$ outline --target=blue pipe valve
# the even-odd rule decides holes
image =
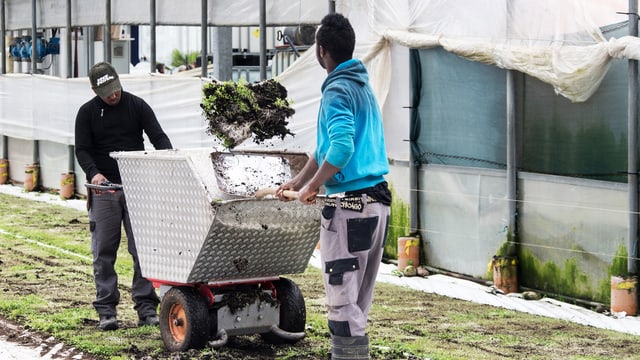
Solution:
[[[33,44],[31,36],[26,35],[21,37],[16,37],[10,45],[10,55],[17,61],[27,61],[31,58],[33,51]],[[60,55],[60,39],[54,37],[47,41],[40,36],[36,36],[37,61],[39,62],[43,61],[44,57],[48,55]]]
[[[21,37],[17,37],[13,39],[11,44],[10,45],[10,53],[12,57],[13,57],[15,61],[20,61],[21,59],[21,55],[22,39]]]
[[[43,58],[48,54],[47,52],[48,48],[46,44],[45,45],[46,41],[41,36],[37,36],[35,45],[37,50],[37,61],[41,62]],[[31,51],[29,55],[32,55]]]
[[[22,41],[21,39],[20,56],[23,59],[28,59],[31,57],[32,49],[31,40],[31,36],[23,36]]]

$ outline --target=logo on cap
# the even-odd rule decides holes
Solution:
[[[98,87],[105,83],[106,83],[111,80],[115,79],[115,77],[111,75],[107,74],[104,75],[96,80],[96,86]]]

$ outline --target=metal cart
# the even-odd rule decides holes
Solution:
[[[320,213],[317,207],[303,205],[296,201],[284,203],[276,199],[256,199],[253,195],[259,188],[276,186],[297,173],[308,159],[307,154],[280,152],[213,152],[209,149],[120,152],[110,154],[118,161],[143,275],[160,289],[160,332],[166,348],[172,352],[207,346],[222,347],[230,336],[260,333],[264,340],[273,343],[294,343],[304,337],[306,314],[304,299],[297,285],[280,274],[300,273],[305,270],[318,240]]]

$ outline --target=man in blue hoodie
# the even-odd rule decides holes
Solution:
[[[320,249],[323,265],[323,275],[328,313],[328,325],[332,338],[332,359],[369,359],[369,342],[365,329],[373,297],[373,291],[386,237],[392,195],[383,176],[389,172],[380,108],[370,85],[366,67],[360,60],[352,58],[355,45],[355,33],[347,18],[339,14],[331,14],[324,17],[316,34],[316,54],[318,61],[328,74],[322,86],[322,94],[317,123],[317,148],[303,169],[295,178],[280,186],[276,194],[282,200],[287,201],[283,194],[283,190],[297,190],[300,202],[313,205],[323,185],[328,196],[322,210]]]

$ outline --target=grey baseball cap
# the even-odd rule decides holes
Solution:
[[[119,77],[114,67],[110,64],[106,62],[101,62],[93,65],[89,72],[89,77],[92,88],[102,99],[110,96],[115,92],[122,89]]]

